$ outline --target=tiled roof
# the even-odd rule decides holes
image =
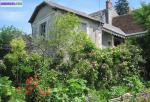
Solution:
[[[123,16],[118,16],[113,18],[112,23],[112,25],[119,28],[125,32],[127,34],[137,33],[140,32],[144,32],[145,30],[143,26],[137,23],[135,19],[130,15],[121,15]]]
[[[101,14],[105,14],[106,13],[106,9],[102,9],[104,10],[101,10],[94,12],[88,15],[92,17],[94,16],[97,16]]]

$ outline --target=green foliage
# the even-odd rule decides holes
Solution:
[[[11,48],[12,52],[16,52],[18,54],[19,53],[24,54],[25,53],[24,50],[26,46],[26,45],[25,41],[21,38],[16,38],[18,39],[13,39],[10,44],[11,46]]]
[[[3,61],[1,59],[0,62],[0,69],[1,71],[6,69],[6,67]]]
[[[2,57],[5,56],[9,51],[9,49],[5,49],[4,50],[5,46],[9,46],[11,40],[18,37],[22,36],[23,33],[19,30],[13,26],[9,26],[5,27],[5,26],[1,28],[0,29],[0,54],[1,52],[0,58],[4,58]]]
[[[109,95],[109,91],[105,89],[101,89],[101,90],[96,91],[98,90],[90,90],[89,97],[91,101],[92,102],[107,102],[110,96]]]
[[[129,11],[129,4],[127,0],[118,0],[116,3],[115,8],[118,14],[121,15],[127,14]]]
[[[150,4],[145,4],[143,2],[141,8],[138,9],[133,12],[133,16],[134,16],[138,23],[142,24],[146,29],[150,30],[150,9],[149,11],[150,7]]]
[[[149,64],[150,60],[150,53],[149,55],[150,49],[149,50],[150,46],[150,39],[149,41],[150,37],[150,9],[149,11],[150,7],[150,4],[142,4],[141,8],[140,8],[133,12],[133,15],[137,21],[137,22],[143,26],[144,26],[145,30],[149,31],[144,35],[145,36],[139,37],[132,39],[133,43],[134,44],[140,46],[140,47],[142,50],[142,55],[144,59],[145,62],[142,75],[144,78],[144,79],[149,80],[150,78],[150,73],[149,75],[150,71],[150,68],[149,70],[150,62]]]
[[[142,57],[141,56],[141,50],[137,47],[127,43],[114,48],[102,49],[98,49],[88,36],[83,32],[76,32],[79,25],[79,19],[75,16],[71,14],[57,16],[59,17],[54,20],[54,27],[51,28],[49,36],[54,36],[49,40],[45,39],[45,41],[40,40],[41,44],[40,49],[42,50],[42,54],[40,50],[30,52],[26,51],[26,45],[25,41],[21,38],[17,38],[12,40],[10,44],[12,51],[6,55],[3,60],[0,64],[3,68],[5,73],[2,73],[3,76],[9,76],[13,83],[13,85],[18,85],[25,86],[25,90],[30,91],[26,95],[26,101],[33,100],[44,102],[84,102],[87,100],[94,102],[105,102],[111,98],[116,97],[129,91],[135,93],[140,91],[143,89],[143,85],[139,77],[139,74],[141,70],[140,66]],[[56,51],[56,55],[53,59],[49,58],[47,52],[47,48],[54,46]],[[28,76],[33,76],[28,79],[30,80],[25,80]],[[48,94],[44,93],[50,90]],[[91,89],[89,92],[89,88]]]
[[[18,37],[22,35],[22,32],[13,26],[6,26],[8,27],[5,26],[1,28],[0,31],[0,42],[3,44],[9,44],[10,41],[14,38]]]
[[[26,51],[25,50],[26,44],[22,38],[15,38],[17,39],[13,39],[10,44],[11,45],[11,49],[12,49],[10,53],[9,53],[4,57],[4,61],[7,68],[6,71],[6,73],[4,73],[5,76],[5,74],[7,75],[14,80],[18,81],[17,82],[21,81],[21,77],[20,79],[22,73],[25,73],[32,72],[32,70],[30,66],[24,65],[26,64],[28,60],[28,56]],[[8,70],[9,72],[8,74],[7,72]]]
[[[25,50],[26,46],[26,45],[25,41],[21,38],[15,38],[17,39],[13,39],[10,44],[12,49],[10,53],[9,53],[4,57],[4,61],[7,68],[6,67],[6,71],[2,74],[9,76],[10,76],[11,79],[17,81],[16,83],[19,83],[24,82],[24,78],[23,80],[22,77],[26,77],[31,74],[35,74],[34,75],[38,73],[40,74],[42,73],[41,70],[42,72],[42,67],[49,66],[43,61],[43,57],[39,54],[34,52],[29,53]],[[47,60],[49,60],[48,58]]]
[[[128,92],[128,87],[126,86],[113,86],[110,91],[109,94],[110,98],[118,97]]]
[[[128,83],[126,85],[128,86],[131,92],[136,93],[137,93],[143,90],[144,89],[144,85],[143,84],[140,80],[138,76],[134,76],[130,77],[124,78],[124,82],[125,81]]]
[[[19,91],[14,88],[16,87],[11,86],[11,81],[7,79],[9,78],[7,77],[0,77],[0,101],[3,102],[25,102],[24,97],[25,99],[25,96],[19,92]]]
[[[53,101],[58,102],[63,102],[61,101],[70,102],[85,102],[86,95],[88,92],[88,88],[87,88],[85,83],[87,82],[81,79],[71,79],[66,81],[66,85],[64,86],[60,86],[56,88],[53,89],[49,100],[51,102],[55,102]]]
[[[72,14],[67,14],[65,15],[57,15],[55,18],[54,22],[52,23],[53,25],[50,29],[49,34],[50,38],[49,42],[51,46],[56,46],[58,50],[64,50],[68,49],[73,42],[74,40],[74,36],[77,36],[78,33],[76,32],[75,27],[76,29],[79,25],[79,18],[75,16]]]
[[[130,45],[122,45],[115,48],[105,49],[101,50],[94,48],[96,47],[91,47],[91,44],[88,45],[90,46],[86,45],[85,49],[81,50],[80,52],[74,53],[73,57],[72,58],[73,72],[77,74],[75,75],[86,79],[88,84],[89,82],[91,86],[96,85],[94,86],[98,88],[103,87],[109,88],[113,85],[123,84],[123,78],[134,75],[139,75],[140,68],[139,65],[141,59],[140,52],[141,54],[141,50],[134,46]]]

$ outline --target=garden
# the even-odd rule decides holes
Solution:
[[[149,63],[150,59],[149,48],[150,15],[150,4],[144,4],[141,8],[137,10],[133,14],[139,23],[144,24],[145,29],[149,31],[144,37],[134,38],[130,38],[126,39],[125,43],[113,48],[103,49],[98,49],[85,32],[77,32],[75,28],[79,28],[80,21],[78,17],[73,14],[69,14],[57,16],[53,22],[54,26],[50,28],[49,34],[52,38],[48,40],[43,37],[33,38],[28,35],[24,35],[24,33],[16,28],[12,26],[5,26],[0,29],[0,102],[107,102],[112,99],[116,98],[128,93],[132,97],[127,101],[123,102],[150,102],[150,84],[149,77],[150,73],[149,68]],[[49,53],[50,48],[55,52],[52,57]]]

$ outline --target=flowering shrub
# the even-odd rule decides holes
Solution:
[[[20,91],[18,91],[19,93],[17,94],[22,94],[26,95],[26,101],[34,100],[35,101],[40,101],[41,100],[48,95],[50,95],[50,88],[49,87],[44,89],[44,87],[41,87],[40,82],[40,80],[36,77],[28,77],[26,80],[25,85],[19,86],[16,87],[16,89]]]
[[[46,43],[52,43],[53,46],[57,46],[58,50],[54,56],[58,58],[49,59],[47,55],[47,50],[49,49],[44,49],[47,44],[41,42],[41,44],[45,44],[41,48],[42,51],[36,50],[38,51],[30,52],[26,51],[26,45],[25,41],[21,38],[13,39],[10,44],[12,48],[11,52],[4,57],[3,61],[6,67],[5,73],[2,73],[3,76],[9,76],[17,90],[16,94],[25,96],[27,102],[31,102],[31,100],[34,102],[85,102],[87,99],[90,100],[89,95],[91,95],[89,89],[99,91],[97,92],[92,92],[98,94],[97,96],[93,96],[98,98],[97,102],[101,101],[106,102],[106,98],[115,97],[127,91],[131,91],[138,92],[144,87],[139,77],[141,69],[139,64],[141,59],[141,51],[138,47],[130,45],[125,44],[119,46],[115,48],[102,49],[98,49],[85,33],[76,32],[74,28],[78,22],[73,20],[77,18],[75,17],[62,15],[65,20],[61,18],[57,24],[59,29],[54,28],[52,34],[61,36],[54,37],[53,41],[46,41]],[[0,64],[4,67],[3,63]],[[5,96],[11,96],[10,94]],[[90,98],[95,101],[94,98]],[[3,91],[3,88],[0,87]],[[0,92],[6,93],[2,91]]]

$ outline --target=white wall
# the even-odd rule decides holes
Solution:
[[[55,14],[60,13],[60,11],[57,11],[57,12],[53,10],[50,6],[46,6],[42,8],[38,13],[33,23],[32,22],[33,37],[39,36],[39,30],[40,24],[44,23],[42,22],[47,22],[48,26],[47,27],[46,33],[48,33],[50,25],[51,25],[51,21],[52,21]],[[92,41],[96,43],[97,47],[101,47],[100,48],[102,47],[102,42],[101,38],[102,40],[102,35],[101,30],[99,26],[100,25],[99,22],[94,21],[87,18],[82,17],[78,17],[82,20],[80,21],[87,24],[87,32],[86,32],[90,37],[92,40]],[[48,35],[45,36],[48,37]]]
[[[113,35],[109,34],[110,33],[103,32],[102,37],[102,48],[106,48],[113,47],[114,46],[114,42]]]

